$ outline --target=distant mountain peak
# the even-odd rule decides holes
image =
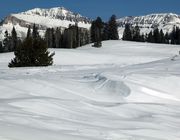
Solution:
[[[145,34],[150,32],[151,31],[156,28],[162,29],[164,33],[168,32],[169,33],[171,32],[174,26],[180,27],[180,16],[174,13],[152,13],[154,14],[150,14],[142,16],[131,16],[123,17],[117,20],[117,21],[119,25],[120,38],[121,38],[124,30],[125,24],[127,24],[127,23],[133,26],[139,25],[138,26],[140,27],[141,33]]]
[[[85,17],[84,17],[77,13],[72,12],[63,7],[56,7],[47,9],[43,8],[36,8],[23,12],[17,14],[28,15],[34,15],[46,17],[55,18],[63,17],[64,15],[64,17],[79,18],[87,18]]]
[[[43,35],[45,31],[48,28],[52,28],[61,27],[62,29],[67,28],[68,28],[70,24],[73,25],[76,23],[78,23],[79,28],[80,27],[89,29],[91,25],[91,20],[88,18],[84,16],[82,16],[78,13],[75,13],[63,7],[55,7],[47,9],[43,8],[36,8],[29,10],[20,13],[12,14],[8,16],[1,22],[0,27],[0,41],[4,36],[5,29],[6,30],[8,30],[9,34],[14,26],[16,29],[19,37],[23,37],[26,35],[28,26],[30,25],[31,26],[35,23],[39,28],[39,29]]]

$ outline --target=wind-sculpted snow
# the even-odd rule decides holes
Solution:
[[[89,45],[74,50],[56,49],[49,50],[56,52],[54,65],[50,67],[18,68],[8,69],[7,64],[13,56],[12,52],[0,54],[0,140],[53,140],[141,140],[179,140],[180,134],[180,81],[180,58],[178,54],[179,46],[163,45],[117,41],[108,41],[103,43],[103,47],[98,49],[93,48]]]

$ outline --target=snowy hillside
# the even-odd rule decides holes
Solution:
[[[23,68],[8,69],[7,64],[14,55],[11,53],[0,54],[0,134],[0,140],[80,140],[179,140],[180,136],[180,81],[180,57],[176,55],[180,49],[180,46],[162,45],[117,41],[108,41],[103,43],[103,48],[93,48],[89,45],[74,50],[56,49],[50,50],[56,52],[54,66],[49,67]]]
[[[24,12],[15,14],[11,14],[11,15],[5,18],[0,27],[0,39],[2,39],[4,35],[5,30],[8,30],[9,32],[10,33],[14,25],[16,29],[19,37],[23,37],[26,35],[28,26],[31,25],[31,27],[34,23],[38,25],[42,35],[43,34],[44,34],[45,29],[55,27],[53,28],[60,27],[65,28],[69,27],[70,24],[73,25],[77,22],[79,27],[87,28],[89,29],[90,28],[91,20],[86,17],[84,17],[79,14],[74,13],[62,7],[56,7],[58,8],[44,9],[37,8]]]
[[[172,31],[173,27],[176,26],[180,27],[180,16],[176,14],[170,13],[165,13],[163,14],[152,14],[144,16],[130,17],[125,17],[118,19],[118,23],[120,28],[119,29],[120,36],[121,38],[124,30],[124,27],[127,22],[128,23],[134,26],[138,25],[140,27],[141,31],[141,33],[145,33],[144,34],[148,33],[155,28],[159,27],[158,28],[163,30],[165,34],[167,31],[168,33]]]

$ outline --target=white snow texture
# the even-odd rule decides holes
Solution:
[[[93,48],[89,45],[74,50],[56,49],[51,49],[50,51],[55,51],[54,65],[49,67],[19,68],[8,69],[7,63],[13,58],[13,53],[6,53],[0,54],[0,140],[179,140],[180,136],[180,65],[180,58],[177,54],[180,46],[150,44],[146,43],[139,43],[120,41],[105,41],[102,48]]]

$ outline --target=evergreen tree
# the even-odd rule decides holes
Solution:
[[[160,31],[160,35],[159,33],[160,37],[160,43],[165,43],[165,36],[162,29]]]
[[[166,45],[167,44],[171,43],[169,42],[170,40],[169,34],[167,32],[164,37]]]
[[[5,32],[3,43],[4,51],[7,52],[11,50],[10,47],[11,49],[11,36],[9,36],[7,29]]]
[[[96,26],[95,24],[96,24],[94,20],[91,25],[91,42],[94,43],[95,41],[95,36],[96,28],[95,30]]]
[[[109,39],[112,40],[118,40],[119,39],[118,30],[118,25],[116,21],[116,16],[114,15],[112,15],[108,23],[108,29]]]
[[[153,31],[153,35],[155,43],[161,43],[160,33],[158,28],[157,28]]]
[[[102,37],[103,23],[101,18],[99,17],[98,16],[95,22],[95,28],[94,26],[95,32],[94,31],[95,36],[94,40],[95,39],[94,45],[92,46],[97,47],[101,47],[102,45]]]
[[[38,28],[34,23],[33,27],[32,36],[33,40],[35,40],[39,38],[40,36],[38,30]]]
[[[152,31],[148,34],[147,41],[147,42],[154,43],[155,43],[154,36],[153,37],[153,32]]]
[[[51,39],[51,46],[52,44],[51,48],[56,48],[56,44],[55,35],[54,28],[51,28],[51,32],[52,38],[51,36],[52,41]]]
[[[52,39],[51,28],[47,28],[45,33],[45,37],[46,43],[48,47],[48,48],[52,48]]]
[[[4,48],[1,41],[0,42],[0,53],[4,52]]]
[[[8,66],[11,67],[19,67],[36,66],[45,66],[52,65],[53,61],[54,52],[52,55],[47,49],[47,46],[45,41],[39,36],[39,33],[36,26],[34,24],[33,28],[33,32],[32,37],[27,37],[21,44],[17,46],[14,52],[15,56],[16,57],[12,60],[11,61]]]
[[[141,40],[140,30],[138,25],[136,25],[133,29],[133,41],[135,41],[140,42]]]
[[[18,40],[16,31],[14,27],[13,28],[11,34],[11,46],[9,51],[14,51],[18,44]]]
[[[176,27],[176,44],[180,44],[180,31],[179,27]]]
[[[108,23],[104,23],[103,32],[103,40],[109,40],[109,24]]]
[[[123,39],[122,37],[123,40],[132,41],[132,34],[130,26],[130,24],[126,24],[125,27],[125,28],[123,35]]]
[[[61,39],[62,41],[61,33],[61,29],[60,28],[56,28],[55,35],[55,44],[56,48],[61,48],[62,46]]]
[[[31,29],[30,25],[29,25],[27,33],[27,36],[25,37],[29,38],[33,35],[31,33]]]
[[[172,31],[170,35],[171,44],[176,44],[176,27],[174,26]]]

